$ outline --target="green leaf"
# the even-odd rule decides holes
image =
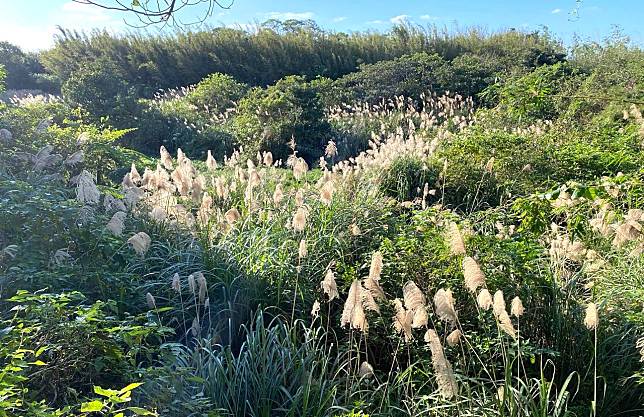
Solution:
[[[103,402],[99,400],[96,400],[88,402],[82,403],[81,408],[81,412],[96,412],[101,411],[104,407],[105,406]]]
[[[117,395],[121,395],[125,393],[129,392],[142,385],[144,384],[142,383],[132,383],[130,384],[118,391]]]
[[[94,386],[93,388],[95,393],[98,395],[110,398],[111,397],[118,395],[118,391],[109,389],[105,389],[99,386]]]
[[[139,0],[132,0],[132,7],[140,7],[140,3]]]
[[[131,411],[137,415],[148,416],[154,416],[157,414],[153,412],[139,407],[129,407],[128,410]]]
[[[33,362],[28,363],[31,365],[40,366],[46,366],[46,363],[40,360],[37,360]]]

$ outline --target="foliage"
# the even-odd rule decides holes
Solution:
[[[56,83],[44,74],[45,70],[42,65],[36,54],[26,53],[16,46],[4,41],[0,43],[0,66],[4,66],[7,73],[6,84],[7,89],[14,90],[41,90],[45,92],[55,92],[57,89]]]
[[[3,65],[0,64],[0,93],[4,92],[5,87],[6,71]]]
[[[202,80],[186,95],[186,100],[190,103],[198,107],[206,107],[215,114],[224,112],[231,107],[246,94],[248,88],[245,84],[237,82],[232,76],[219,73],[213,73]]]
[[[62,95],[71,106],[80,106],[89,113],[94,120],[98,120],[102,117],[109,117],[117,119],[125,117],[135,110],[136,103],[133,92],[128,83],[120,74],[116,66],[105,60],[99,60],[88,64],[76,71],[62,86]]]
[[[330,138],[330,126],[324,118],[324,111],[316,88],[305,81],[304,77],[290,76],[280,80],[276,84],[265,89],[254,88],[239,104],[238,112],[233,122],[236,135],[239,143],[250,156],[259,151],[271,151],[276,159],[285,159],[289,151],[289,142],[296,140],[299,155],[310,161],[320,156],[322,148]]]
[[[416,98],[428,91],[444,92],[446,87],[438,83],[438,74],[447,63],[437,54],[430,54],[422,52],[372,64],[361,65],[358,71],[347,75],[336,81],[338,88],[352,92],[354,96],[352,101],[376,103],[383,99],[389,99],[400,96]]]
[[[576,48],[567,63],[548,34],[442,34],[411,27],[397,27],[387,34],[329,34],[307,22],[268,23],[255,34],[229,29],[161,37],[67,35],[43,58],[66,78],[65,101],[49,97],[18,98],[0,106],[0,383],[0,416],[128,415],[261,416],[513,416],[632,415],[644,401],[642,349],[644,322],[641,306],[644,241],[644,182],[642,170],[641,50],[617,44]],[[218,72],[196,86],[154,93],[157,85],[192,85],[215,68]],[[77,71],[62,52],[97,62]],[[428,85],[438,90],[455,88],[478,97],[425,92]],[[144,156],[122,145],[156,153],[161,144],[160,158]],[[278,82],[248,90],[241,82],[260,83]],[[350,103],[359,96],[372,103]]]
[[[158,375],[149,382],[146,394],[158,408],[170,414],[174,413],[178,402],[182,408],[187,404],[196,404],[195,397],[202,397],[201,410],[217,410],[219,416],[237,416],[241,415],[264,416],[286,415],[303,416],[328,416],[342,390],[341,361],[334,359],[325,345],[322,329],[308,329],[304,323],[298,321],[290,325],[278,316],[269,322],[260,310],[249,327],[244,327],[244,341],[238,351],[234,352],[229,347],[221,346],[209,347],[205,341],[193,347],[169,346],[164,367],[152,372]]]
[[[419,52],[436,53],[442,58],[449,61],[465,53],[487,53],[505,68],[520,66],[529,69],[539,65],[555,63],[561,57],[562,47],[545,33],[524,33],[517,31],[489,34],[482,31],[472,30],[453,33],[435,27],[397,26],[387,33],[364,32],[351,34],[327,32],[311,25],[292,22],[293,30],[261,26],[254,31],[219,27],[197,32],[185,32],[172,35],[149,36],[134,32],[124,35],[113,35],[106,31],[87,34],[64,30],[59,33],[55,47],[43,53],[41,59],[48,71],[65,82],[83,63],[103,58],[117,66],[130,84],[137,87],[146,97],[150,97],[160,88],[165,89],[194,84],[213,72],[227,74],[239,81],[257,86],[272,84],[288,75],[303,75],[312,79],[319,75],[334,79],[354,71],[360,64],[368,64]]]

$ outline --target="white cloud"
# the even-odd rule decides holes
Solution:
[[[265,14],[268,19],[284,20],[288,20],[292,19],[299,20],[314,19],[314,12],[270,12]]]
[[[369,24],[384,24],[385,22],[386,21],[378,20],[373,20],[371,21],[366,22]]]
[[[41,27],[27,26],[22,24],[9,22],[4,22],[0,27],[0,41],[5,41],[18,46],[25,50],[34,51],[48,48],[53,46],[53,36],[57,31],[55,27]]]
[[[554,9],[550,12],[553,14],[557,14],[561,12],[562,10],[559,8],[555,8],[557,9]]]
[[[400,15],[396,16],[390,18],[390,22],[396,24],[401,24],[406,22],[410,16],[405,14]]]
[[[345,16],[337,16],[339,17],[334,17],[332,20],[332,21],[338,23],[336,22],[341,22],[346,20],[348,18]]]
[[[107,28],[111,31],[118,31],[124,27],[124,22],[116,13],[94,6],[68,1],[49,15],[50,24],[40,25],[26,21],[4,22],[0,27],[0,39],[17,45],[26,50],[34,51],[52,47],[54,43],[54,36],[58,31],[57,26],[82,31]]]
[[[61,12],[64,20],[76,23],[86,22],[85,24],[89,23],[104,22],[109,22],[113,20],[108,11],[102,8],[94,6],[71,1],[70,1],[61,5],[61,8],[57,15]]]
[[[429,15],[430,14],[423,14],[425,15],[421,15],[420,18],[422,20],[438,20],[438,17]]]

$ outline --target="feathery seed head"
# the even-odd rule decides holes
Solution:
[[[588,329],[593,330],[597,328],[599,321],[597,304],[593,303],[589,303],[586,309],[584,323]]]
[[[522,302],[520,298],[517,296],[512,300],[510,310],[510,314],[515,317],[519,318],[523,315],[525,310]]]
[[[138,232],[129,238],[128,242],[139,256],[144,256],[147,252],[150,246],[151,242],[151,238],[147,233],[143,232]]]
[[[466,256],[463,260],[462,264],[465,283],[466,288],[472,293],[475,293],[479,287],[485,287],[485,277],[478,264],[472,257]]]

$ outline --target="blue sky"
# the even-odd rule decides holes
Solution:
[[[525,30],[536,30],[546,25],[552,33],[569,43],[575,35],[587,40],[600,41],[613,33],[615,25],[636,43],[644,44],[644,0],[583,0],[575,17],[570,14],[577,7],[575,0],[346,0],[235,0],[230,10],[217,9],[207,21],[210,26],[242,26],[262,22],[270,18],[283,19],[314,19],[323,28],[341,31],[374,30],[385,31],[395,23],[405,21],[425,25],[429,24],[452,30],[474,26],[492,31],[510,28]],[[68,0],[0,0],[0,40],[10,41],[28,50],[36,50],[51,46],[57,26],[89,31],[93,28],[108,28],[114,32],[130,30],[123,18],[132,23],[136,21],[121,13],[104,10],[93,6],[82,5]],[[197,6],[179,16],[189,22],[205,10]],[[160,29],[148,28],[152,32]]]

